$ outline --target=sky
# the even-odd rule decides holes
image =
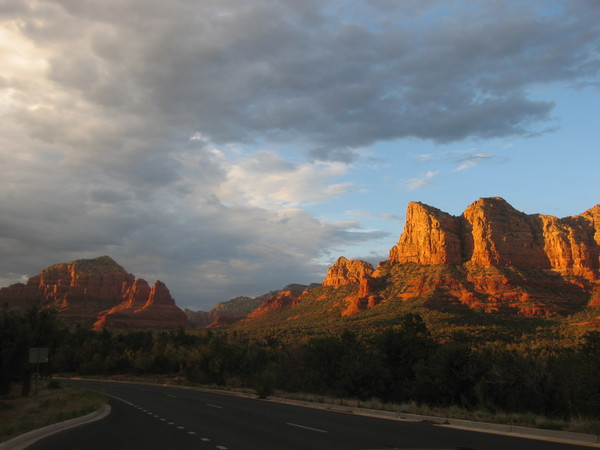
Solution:
[[[579,214],[599,203],[600,131],[600,0],[473,0],[469,1],[403,0],[301,0],[0,0],[0,287],[23,281],[53,264],[108,255],[137,277],[165,282],[179,306],[200,311],[239,295],[256,296],[292,283],[322,282],[328,268],[340,255],[374,262],[385,260],[403,230],[406,205],[417,200],[458,216],[479,197],[501,196],[519,211],[564,217]]]

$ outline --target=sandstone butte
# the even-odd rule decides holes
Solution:
[[[39,304],[56,309],[59,316],[69,323],[78,323],[99,330],[103,328],[136,330],[137,329],[189,327],[190,324],[184,312],[177,307],[165,284],[157,280],[151,288],[145,280],[134,277],[108,256],[103,256],[93,259],[81,259],[69,263],[57,264],[42,270],[40,274],[30,278],[26,284],[19,283],[0,289],[0,304],[6,303],[12,309],[23,310],[34,304]]]
[[[600,306],[600,204],[579,215],[560,219],[552,216],[539,214],[526,214],[515,209],[500,197],[480,199],[470,205],[461,216],[453,216],[438,209],[418,202],[412,202],[408,205],[404,230],[397,244],[390,250],[388,260],[379,263],[376,269],[368,262],[340,257],[328,271],[322,285],[331,289],[356,284],[356,290],[346,298],[340,312],[341,316],[356,314],[385,302],[418,299],[435,308],[465,307],[488,313],[498,312],[531,316],[542,316],[577,312],[588,306]],[[267,299],[264,304],[246,318],[247,322],[274,309],[294,307],[308,297],[304,294]]]
[[[418,202],[408,203],[405,226],[398,243],[390,251],[388,260],[381,263],[376,270],[372,270],[367,263],[340,258],[329,270],[323,285],[336,286],[359,282],[359,290],[347,300],[347,309],[341,314],[354,314],[388,300],[384,286],[388,284],[391,272],[403,272],[402,282],[395,289],[397,299],[425,298],[431,306],[461,304],[471,308],[491,312],[506,311],[531,316],[568,313],[600,304],[600,204],[579,215],[561,219],[548,215],[523,213],[514,209],[503,198],[480,198],[468,207],[460,217],[453,216],[438,209]]]

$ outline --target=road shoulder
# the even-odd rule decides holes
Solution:
[[[101,408],[87,415],[50,425],[18,436],[10,440],[0,444],[0,450],[22,450],[43,438],[45,438],[51,435],[74,427],[100,420],[107,416],[110,412],[111,408],[108,404],[104,404]]]

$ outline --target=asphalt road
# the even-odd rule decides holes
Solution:
[[[53,435],[39,441],[28,448],[34,450],[81,450],[154,449],[175,450],[179,449],[266,450],[325,449],[329,450],[404,449],[545,450],[583,449],[579,446],[446,428],[428,423],[403,422],[334,412],[281,404],[255,399],[161,386],[81,380],[77,384],[108,395],[112,411],[105,419]]]

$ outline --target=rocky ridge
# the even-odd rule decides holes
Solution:
[[[311,315],[355,316],[368,310],[391,310],[386,305],[396,302],[416,301],[429,308],[443,311],[469,309],[485,313],[498,313],[528,317],[567,315],[600,305],[600,204],[576,216],[561,218],[540,214],[526,214],[517,210],[500,197],[478,199],[458,217],[418,202],[410,202],[407,208],[405,227],[396,245],[391,248],[388,259],[379,263],[377,268],[364,261],[340,257],[330,268],[320,285],[290,285],[255,298],[241,297],[217,304],[210,312],[181,311],[175,304],[164,284],[158,281],[152,287],[144,280],[135,278],[107,256],[51,266],[28,281],[0,289],[0,302],[23,309],[34,301],[57,308],[61,316],[72,322],[86,323],[97,328],[132,328],[188,326],[191,321],[197,326],[218,326],[259,321],[264,324],[285,310],[285,323]],[[343,299],[334,305],[329,302],[326,311],[320,305],[332,298]],[[584,323],[589,326],[600,326],[599,318]]]
[[[23,310],[35,304],[56,308],[58,315],[68,323],[80,323],[98,329],[106,328],[127,329],[168,328],[191,325],[183,311],[177,307],[165,284],[157,280],[152,287],[143,279],[137,279],[108,256],[103,256],[93,259],[84,259],[51,266],[42,270],[40,274],[30,278],[26,284],[19,283],[0,289],[0,304],[5,303],[12,309]]]
[[[244,296],[236,297],[228,301],[217,303],[214,308],[207,312],[203,311],[193,311],[188,309],[184,310],[188,318],[193,325],[199,327],[208,327],[208,328],[225,326],[242,321],[263,316],[274,310],[294,305],[311,289],[320,285],[316,283],[310,285],[296,284],[289,284],[280,290],[270,291],[267,293],[253,298]]]
[[[577,216],[561,218],[540,214],[526,214],[515,209],[501,197],[481,198],[468,206],[461,216],[453,216],[434,207],[417,202],[408,203],[404,230],[397,244],[391,248],[388,259],[379,263],[376,269],[368,262],[340,257],[330,268],[322,283],[323,289],[337,290],[355,285],[355,290],[345,297],[338,310],[339,316],[351,316],[376,307],[382,303],[413,300],[418,300],[430,308],[444,310],[465,308],[487,313],[514,314],[529,317],[541,317],[557,314],[571,314],[589,306],[600,306],[600,204]],[[270,298],[246,317],[245,322],[285,309],[294,308],[306,301],[318,302],[334,294],[321,293],[318,298],[304,292],[290,297]]]
[[[515,209],[502,198],[480,198],[470,205],[461,216],[455,217],[433,207],[415,202],[408,205],[404,230],[397,245],[390,250],[389,258],[372,276],[385,278],[397,266],[416,264],[427,266],[444,265],[455,270],[446,270],[433,281],[422,277],[409,277],[396,296],[402,300],[421,297],[436,305],[455,302],[471,308],[489,312],[508,311],[530,316],[571,313],[588,305],[598,287],[600,258],[600,204],[579,215],[560,219],[549,215],[535,214],[528,215]]]
[[[598,277],[600,238],[600,205],[595,206],[580,215],[561,219],[547,215],[535,214],[529,215],[516,210],[502,198],[481,198],[469,206],[461,216],[455,217],[429,206],[414,202],[408,204],[406,225],[398,243],[390,252],[390,261],[400,263],[412,262],[422,264],[459,264],[468,263],[479,266],[516,267],[554,270],[563,274],[581,276],[592,281]]]
[[[282,290],[274,292],[270,295],[266,296],[259,307],[248,314],[244,320],[248,320],[268,314],[271,310],[294,306],[297,302],[301,301],[303,294],[306,294],[308,286],[297,284],[292,284],[283,288]]]

